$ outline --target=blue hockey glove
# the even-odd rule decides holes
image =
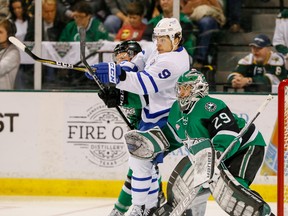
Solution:
[[[91,67],[96,69],[96,75],[103,84],[107,84],[112,83],[116,84],[120,81],[119,77],[121,74],[121,67],[113,62],[109,62],[107,63],[101,63],[93,65]],[[93,80],[93,77],[92,78]]]

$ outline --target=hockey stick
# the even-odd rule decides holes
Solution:
[[[86,42],[85,43],[86,35],[86,29],[82,27],[79,29],[80,41],[80,57],[85,67],[87,72],[93,77],[93,79],[98,86],[100,90],[100,91],[104,92],[108,91],[108,87],[103,84],[99,79],[94,72],[94,71],[91,66],[90,66],[86,60],[85,56],[85,52]],[[118,105],[116,108],[118,112],[121,116],[130,129],[134,129],[134,128],[126,117]]]
[[[245,134],[248,129],[272,99],[273,97],[269,94],[265,101],[259,108],[256,114],[242,129],[237,136],[231,143],[228,148],[224,151],[220,158],[216,162],[216,166],[220,171],[222,179],[220,177],[216,181],[210,178],[210,186],[214,182],[216,186],[218,182],[223,182],[223,177],[229,176],[226,178],[235,185],[234,189],[238,191],[234,193],[241,197],[243,197],[245,194],[251,198],[250,203],[256,203],[259,208],[263,207],[263,211],[269,212],[269,206],[260,198],[256,196],[251,191],[246,189],[240,184],[235,184],[235,181],[231,180],[232,178],[235,179],[230,173],[224,165],[223,159],[233,147],[241,137]],[[182,195],[181,197],[186,197],[186,198],[177,203],[177,199],[179,200],[179,192],[174,194],[173,189],[174,187],[181,188],[185,188],[187,183],[189,184],[191,183],[185,181],[181,182],[174,181],[171,185],[168,182],[167,191],[167,196],[174,196],[170,202],[168,197],[167,204],[158,209],[155,215],[164,216],[169,215],[169,211],[170,212],[174,212],[174,209],[184,207],[188,207],[190,202],[191,204],[194,198],[195,200],[196,195],[194,189],[200,190],[202,188],[194,188],[190,191],[184,190],[181,191]],[[224,198],[220,196],[225,193],[225,187],[223,187],[221,192],[217,191],[220,197],[214,199],[219,200]],[[185,166],[180,164],[179,166],[177,165],[175,169],[176,171],[181,170],[181,166]],[[171,203],[178,204],[173,209]],[[215,191],[213,187],[210,187],[211,192]],[[179,211],[181,214],[174,214],[179,216],[183,213],[183,211]],[[173,178],[177,179],[177,174]],[[227,182],[227,187],[231,184]],[[171,177],[173,176],[174,170],[171,175]],[[221,207],[221,203],[217,202]],[[227,212],[224,208],[222,209]],[[240,215],[245,215],[244,213]],[[166,210],[168,213],[165,213]]]
[[[64,68],[69,69],[73,69],[79,71],[86,72],[87,70],[87,68],[82,66],[79,66],[67,63],[51,60],[41,58],[36,55],[30,50],[29,49],[26,45],[16,38],[17,37],[10,36],[9,39],[9,41],[21,50],[28,54],[31,57],[36,61],[46,64],[49,64]]]

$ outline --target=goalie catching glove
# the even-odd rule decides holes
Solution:
[[[110,83],[117,84],[121,81],[124,81],[126,78],[126,71],[128,72],[133,71],[131,72],[136,72],[138,69],[136,65],[130,62],[126,61],[122,62],[118,65],[113,62],[111,62],[105,63],[105,62],[97,64],[91,65],[92,68],[96,70],[95,74],[103,84],[108,84]],[[85,74],[88,79],[93,79],[93,75],[92,77],[87,71]]]

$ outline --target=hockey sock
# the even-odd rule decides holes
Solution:
[[[124,184],[118,197],[118,199],[114,206],[117,209],[121,212],[124,213],[126,213],[131,205],[132,205],[131,186],[131,181],[132,171],[133,170],[129,169],[127,175],[127,177]]]

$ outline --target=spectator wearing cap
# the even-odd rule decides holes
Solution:
[[[239,60],[237,66],[227,78],[228,83],[235,89],[243,89],[247,92],[272,92],[272,88],[277,89],[274,87],[278,86],[279,82],[287,77],[287,72],[285,68],[285,64],[283,56],[271,50],[272,46],[269,37],[263,34],[258,34],[249,45],[251,49],[251,53]]]

